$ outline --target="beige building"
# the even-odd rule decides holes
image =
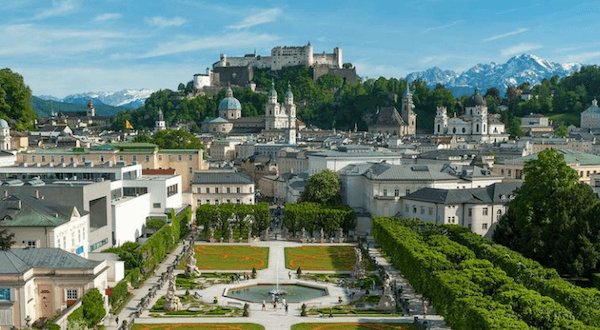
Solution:
[[[108,163],[115,164],[122,162],[129,165],[134,164],[140,164],[143,169],[173,169],[182,177],[182,192],[187,193],[191,192],[191,182],[194,172],[209,168],[203,158],[203,150],[195,149],[159,149],[157,145],[148,143],[120,143],[101,145],[89,148],[53,149],[38,149],[25,151],[17,154],[17,163],[35,164],[61,166],[61,164],[75,164],[79,166]]]
[[[564,149],[556,149],[564,156],[565,162],[579,174],[580,181],[591,185],[591,176],[600,172],[600,156]],[[524,165],[528,160],[537,159],[537,153],[526,156],[512,159],[500,160],[495,163],[492,169],[494,174],[503,176],[507,180],[524,180],[524,175],[523,171]]]
[[[78,302],[88,290],[96,287],[103,295],[107,286],[107,261],[92,261],[56,248],[47,248],[35,249],[27,248],[0,251],[0,330],[19,329],[25,328],[40,318],[52,318],[62,313],[68,307]]]
[[[194,173],[192,185],[192,191],[196,205],[209,204],[217,205],[225,203],[246,204],[255,204],[255,186],[254,182],[248,175],[232,170],[208,170]]]

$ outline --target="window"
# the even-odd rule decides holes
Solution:
[[[219,193],[219,188],[217,187],[215,187],[215,193],[219,194],[217,193]]]
[[[137,162],[137,155],[133,155],[132,157],[132,161],[135,162]]]
[[[241,188],[240,187],[236,187],[236,193],[240,194],[239,193],[241,192]]]
[[[150,161],[150,157],[151,156],[147,155],[145,157],[145,162],[149,162]]]
[[[78,289],[67,289],[66,292],[66,296],[67,300],[77,300],[78,298]]]
[[[468,224],[468,229],[471,230],[472,226],[471,224]]]
[[[383,196],[387,196],[387,189],[383,189]]]
[[[207,194],[210,193],[210,188],[208,187],[206,187],[206,192]]]
[[[172,155],[168,155],[168,160],[171,161],[172,161]]]
[[[413,213],[415,213],[416,215],[417,211],[417,207],[413,205]]]
[[[190,174],[193,173],[193,168],[191,167],[190,166],[188,170]]]
[[[10,301],[11,299],[10,288],[0,288],[0,301]]]
[[[394,195],[395,197],[399,197],[399,189],[396,188],[394,191]]]
[[[499,221],[501,219],[502,215],[502,210],[498,210],[497,213],[496,220]]]
[[[158,155],[158,160],[161,161],[162,161],[162,155]]]
[[[231,193],[230,188],[231,187],[227,187],[226,190],[227,194],[230,194]]]
[[[482,223],[482,228],[483,230],[487,230],[488,228],[488,223]]]
[[[238,204],[242,204],[241,203],[240,199],[236,199],[236,203]]]
[[[205,203],[206,201],[206,204],[210,204],[210,199],[206,199]]]
[[[178,185],[176,184],[172,185],[167,187],[167,197],[169,197],[177,194],[178,192]]]
[[[37,246],[37,241],[36,241],[30,240],[32,241],[27,241],[27,247],[30,248],[36,248]]]
[[[483,216],[487,216],[488,214],[488,208],[486,207],[482,209],[482,214]]]
[[[425,212],[425,208],[426,207],[422,206],[420,208],[420,214],[424,214]]]
[[[429,207],[428,210],[428,215],[431,215],[429,216],[433,215],[433,207]]]
[[[161,203],[153,203],[153,208],[161,208]]]
[[[474,209],[470,208],[468,210],[468,216],[471,217],[472,215],[472,210]]]
[[[227,204],[231,203],[230,199],[227,199],[226,202]]]
[[[100,156],[100,162],[102,162],[103,164],[104,160],[104,156]]]
[[[410,193],[410,189],[406,189],[405,194],[405,195],[409,195]]]
[[[189,161],[192,161],[193,159],[193,155],[191,154],[189,154]]]
[[[180,155],[182,154],[178,155],[178,161],[182,161],[182,155]]]
[[[41,156],[42,160],[42,162],[45,162],[45,156]]]

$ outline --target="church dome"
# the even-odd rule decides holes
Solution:
[[[219,111],[224,110],[222,111],[231,110],[240,110],[242,109],[241,104],[237,98],[233,97],[233,93],[230,87],[229,86],[226,93],[226,97],[222,100],[220,102],[218,106]]]
[[[466,103],[466,106],[469,107],[482,106],[486,106],[486,102],[484,98],[480,95],[479,89],[475,89],[475,91],[474,95],[470,97]]]
[[[271,89],[268,94],[268,97],[271,98],[277,99],[278,95],[277,97],[277,90],[276,92],[274,81],[272,81],[272,84]]]
[[[10,128],[6,120],[2,119],[0,119],[0,128]]]

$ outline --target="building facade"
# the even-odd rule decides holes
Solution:
[[[225,203],[246,204],[255,204],[255,185],[253,180],[246,174],[230,170],[209,170],[195,173],[192,185],[192,191],[196,205],[209,204],[217,205]]]

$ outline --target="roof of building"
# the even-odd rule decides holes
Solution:
[[[21,259],[17,256],[10,250],[4,251],[0,249],[0,274],[21,274],[31,268],[29,265],[28,265]]]
[[[44,199],[39,199],[29,195],[23,194],[14,194],[5,198],[0,201],[0,227],[56,227],[68,222],[71,218],[72,212],[74,212],[74,207],[68,207],[57,204]]]
[[[221,117],[216,117],[216,118],[205,121],[204,123],[213,124],[229,123],[229,121]]]
[[[380,108],[376,119],[373,125],[388,126],[394,126],[401,125],[399,126],[405,125],[404,121],[399,113],[396,108],[392,106],[393,107],[386,107]]]
[[[587,109],[582,112],[582,114],[600,113],[600,107],[598,107],[596,98],[592,102],[591,106],[587,108]]]
[[[237,98],[233,97],[233,93],[230,87],[229,86],[226,92],[226,97],[222,100],[220,102],[218,106],[218,110],[220,111],[233,110],[240,110],[242,109],[241,104]]]
[[[477,204],[508,203],[514,196],[515,191],[521,184],[517,182],[507,182],[505,183],[496,183],[486,187],[481,188],[459,189],[422,188],[404,197],[403,199],[445,204],[464,204],[462,203]]]
[[[12,249],[11,251],[25,263],[31,267],[36,268],[80,269],[93,268],[102,262],[98,261],[89,260],[79,256],[57,248],[40,248],[32,249],[24,248],[22,249]]]
[[[160,168],[158,169],[143,169],[142,171],[142,175],[174,175],[176,171],[176,170],[172,168],[164,169]]]
[[[195,184],[254,184],[253,180],[247,175],[243,173],[233,171],[213,170],[205,171],[195,172],[192,182]]]
[[[2,119],[0,119],[0,128],[9,128],[8,122],[6,120]]]
[[[567,164],[592,165],[600,165],[600,156],[592,154],[566,149],[555,149],[563,155],[564,159]],[[537,159],[538,153],[537,153],[526,156],[498,161],[495,163],[502,164],[523,164],[530,160]]]
[[[491,178],[491,174],[489,170],[476,166],[453,166],[446,164],[408,164],[396,165],[383,162],[379,163],[363,163],[347,165],[339,171],[339,175],[346,175],[350,176],[363,175],[371,180],[413,180],[432,181],[464,179],[471,180],[478,178]]]
[[[479,89],[475,89],[474,95],[471,96],[466,102],[466,106],[469,107],[482,106],[486,106],[486,102],[484,98],[480,95]]]

